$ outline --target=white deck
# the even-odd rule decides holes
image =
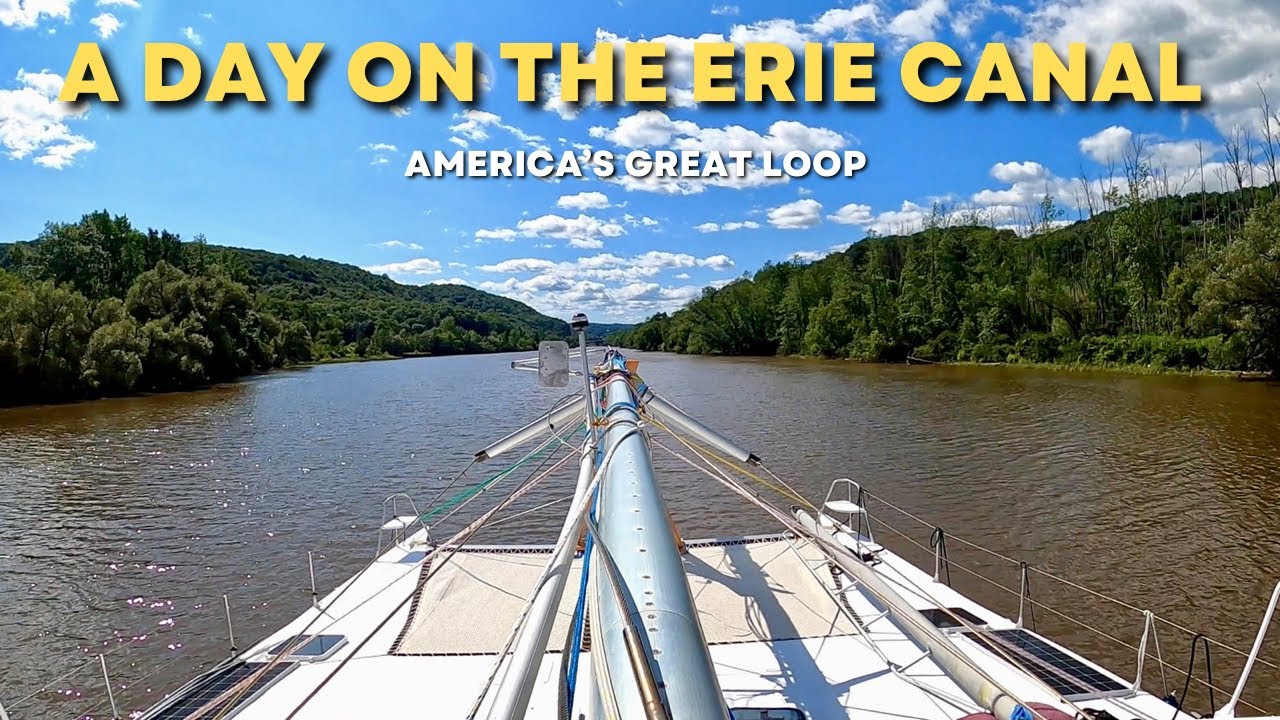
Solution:
[[[834,576],[813,551],[780,535],[721,543],[691,543],[685,564],[722,689],[731,708],[800,708],[811,719],[953,720],[978,710],[928,657],[910,666],[901,678],[886,665],[835,604],[828,590],[844,600],[890,660],[904,666],[920,658],[923,652],[888,618],[882,618],[877,603],[857,589],[836,589]],[[420,534],[389,551],[357,577],[310,632],[344,635],[348,642],[324,661],[301,662],[233,714],[239,720],[275,720],[289,716],[311,692],[333,675],[296,718],[365,718],[398,716],[465,718],[488,676],[547,555],[535,549],[467,548],[447,568],[419,587],[426,536]],[[975,604],[886,550],[875,568],[918,609],[955,608],[965,609],[994,629],[1013,628],[1014,623]],[[956,642],[990,674],[1023,701],[1053,703],[1044,687],[964,635]],[[1173,708],[1150,694],[1124,691],[1123,696],[1076,701],[1082,707],[1106,709],[1117,717],[1171,720]],[[527,718],[555,719],[560,653],[546,654]],[[267,660],[266,650],[299,632],[318,612],[312,609],[241,656],[250,662]],[[576,563],[550,646],[560,648],[577,587]],[[584,652],[578,683],[583,688],[591,667]],[[334,670],[362,644],[356,656],[334,675]],[[324,608],[344,589],[340,588],[319,604]],[[953,705],[920,685],[956,699]],[[393,612],[411,594],[418,599]],[[1133,682],[1105,673],[1127,687]]]

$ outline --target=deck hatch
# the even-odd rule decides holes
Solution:
[[[1011,656],[1021,668],[1043,681],[1057,692],[1065,696],[1096,696],[1126,690],[1127,686],[1112,677],[1044,639],[1024,629],[1003,629],[968,633],[968,637],[998,657]]]
[[[807,720],[807,716],[801,710],[794,708],[770,708],[766,709],[750,708],[730,708],[730,714],[731,720]]]
[[[300,645],[296,647],[288,654],[287,659],[292,660],[313,661],[327,659],[346,643],[346,637],[342,635],[330,634],[322,634],[312,636]],[[278,655],[300,638],[305,636],[294,636],[278,643],[268,651],[268,655],[273,656]]]
[[[230,666],[203,680],[181,695],[173,702],[154,714],[146,716],[148,720],[183,720],[192,716],[202,708],[209,706],[203,717],[219,716],[230,718],[240,709],[249,703],[294,667],[294,663],[281,662],[266,668],[267,663],[241,663]],[[239,691],[236,685],[260,672],[243,691]]]
[[[962,608],[949,608],[945,610],[937,608],[919,610],[931,623],[940,629],[950,629],[963,626],[955,620],[955,615],[974,626],[987,626],[985,621],[969,611]]]

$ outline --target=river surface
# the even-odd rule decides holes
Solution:
[[[549,408],[564,391],[535,388],[533,375],[509,370],[511,356],[495,355],[325,366],[273,374],[208,391],[0,411],[0,699],[15,718],[109,717],[97,655],[104,652],[122,712],[144,707],[229,651],[222,595],[230,597],[237,643],[243,648],[297,615],[311,602],[306,552],[312,551],[321,595],[366,564],[375,551],[384,497],[404,490],[424,504],[486,444]],[[816,503],[835,477],[853,477],[878,496],[946,529],[955,585],[1012,618],[1019,598],[960,569],[976,570],[1017,591],[1018,566],[960,543],[966,539],[1247,650],[1280,571],[1280,388],[1267,382],[1055,372],[1013,368],[879,366],[779,359],[708,359],[641,353],[641,373],[659,392],[747,447]],[[1036,608],[1037,628],[1130,678],[1136,670],[1135,646],[1142,632],[1142,615],[1032,572],[1031,596],[1076,621]],[[656,463],[676,522],[686,538],[775,531],[769,519],[657,450]],[[929,568],[933,558],[910,541],[927,545],[931,530],[872,500],[878,540]],[[553,541],[563,504],[517,518],[489,532],[489,540]],[[1280,712],[1280,672],[1262,664],[1245,699]],[[1161,653],[1170,664],[1185,669],[1191,637],[1171,625],[1157,624]],[[1215,685],[1233,688],[1242,660],[1215,645],[1212,656]],[[568,493],[571,471],[518,505],[525,510]],[[1158,693],[1164,685],[1154,656],[1147,661],[1144,687]],[[1207,711],[1207,695],[1193,683],[1193,708]],[[1165,681],[1180,692],[1184,676],[1169,668]],[[1262,656],[1280,659],[1280,637],[1274,637]]]

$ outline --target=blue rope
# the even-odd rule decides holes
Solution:
[[[573,707],[576,679],[580,656],[582,639],[585,625],[585,607],[591,557],[594,544],[592,534],[588,531],[584,545],[580,585],[572,622],[571,636],[572,640],[566,675],[566,692],[567,710],[571,712]],[[598,487],[592,497],[591,518],[595,520],[596,503],[598,499]],[[602,449],[597,448],[597,463],[599,463],[603,454]]]

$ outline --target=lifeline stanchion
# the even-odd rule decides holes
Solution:
[[[313,557],[313,553],[309,550],[307,553],[311,588],[312,603],[314,608],[319,609],[318,596],[315,579]]]
[[[227,623],[230,646],[230,652],[233,657],[238,652],[234,636],[231,613],[228,596],[224,595],[224,601],[225,615]]]
[[[108,673],[104,655],[99,653],[99,659],[106,688],[109,702],[111,706],[113,720],[119,720],[120,717]]]

